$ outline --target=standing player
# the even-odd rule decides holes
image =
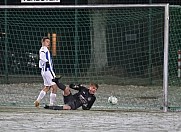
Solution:
[[[89,87],[90,88],[87,88],[81,85],[78,85],[70,84],[69,87],[67,87],[61,83],[59,82],[57,78],[56,78],[52,80],[55,82],[56,82],[57,86],[62,90],[63,90],[64,104],[63,106],[49,106],[47,105],[43,108],[47,109],[58,110],[75,110],[79,108],[80,107],[82,107],[83,110],[89,110],[92,106],[96,99],[95,94],[98,88],[98,85],[95,83],[91,83]],[[78,90],[78,92],[72,95],[70,88],[76,90]]]
[[[51,87],[50,100],[50,104],[51,106],[54,105],[56,99],[57,87],[56,83],[51,81],[53,80],[51,79],[55,78],[55,74],[53,70],[53,67],[51,55],[49,51],[50,45],[50,39],[47,37],[43,37],[42,41],[40,42],[42,42],[42,46],[39,51],[39,68],[41,68],[41,74],[43,78],[44,83],[44,87],[40,92],[38,97],[34,103],[35,105],[35,107],[39,107],[40,102],[46,94],[50,89]]]

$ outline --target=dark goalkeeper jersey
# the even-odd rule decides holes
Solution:
[[[89,110],[92,106],[96,99],[95,95],[89,93],[89,89],[88,89],[85,87],[81,85],[73,85],[75,86],[70,86],[71,89],[78,90],[78,92],[74,94],[73,93],[74,100],[75,98],[74,102],[75,108],[73,109],[76,109],[82,106],[82,109],[85,110]]]

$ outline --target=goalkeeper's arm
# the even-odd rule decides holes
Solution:
[[[96,99],[95,95],[94,98],[91,99],[88,103],[89,104],[83,104],[82,107],[83,110],[90,110]]]
[[[81,84],[76,85],[74,84],[70,84],[69,86],[71,89],[78,90],[80,91],[83,87],[84,88]]]

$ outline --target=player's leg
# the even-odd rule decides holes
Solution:
[[[44,86],[44,87],[40,92],[35,102],[34,101],[35,107],[39,107],[40,103],[40,102],[44,97],[49,90],[51,88],[48,86]]]
[[[50,99],[50,105],[54,105],[56,101],[56,100],[57,86],[55,82],[54,82],[51,80],[55,77],[51,74],[51,71],[47,71],[46,74],[47,83],[51,86],[52,90],[51,88]]]
[[[57,89],[57,85],[55,84],[51,86],[52,89],[50,95],[50,105],[54,105],[56,101],[56,97]]]
[[[50,86],[47,81],[46,74],[46,72],[41,71],[42,79],[43,77],[44,87],[40,92],[38,96],[38,97],[34,103],[36,108],[37,107],[38,108],[40,104],[40,102],[44,97],[49,90],[50,90]]]

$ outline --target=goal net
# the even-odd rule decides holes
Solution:
[[[1,45],[0,49],[1,57],[1,66],[0,72],[1,76],[0,80],[3,84],[4,82],[15,83],[21,83],[28,82],[41,83],[42,80],[38,66],[38,53],[41,46],[41,38],[48,35],[51,39],[51,49],[55,71],[57,75],[64,75],[62,81],[67,84],[72,83],[81,83],[86,84],[93,81],[106,86],[110,91],[96,103],[100,106],[111,93],[119,97],[121,106],[137,107],[150,108],[163,106],[163,102],[167,103],[167,83],[168,35],[168,30],[167,13],[166,9],[167,5],[156,4],[154,5],[120,5],[70,6],[0,6],[0,39]],[[113,87],[122,87],[116,91]],[[165,87],[163,94],[163,87]]]

